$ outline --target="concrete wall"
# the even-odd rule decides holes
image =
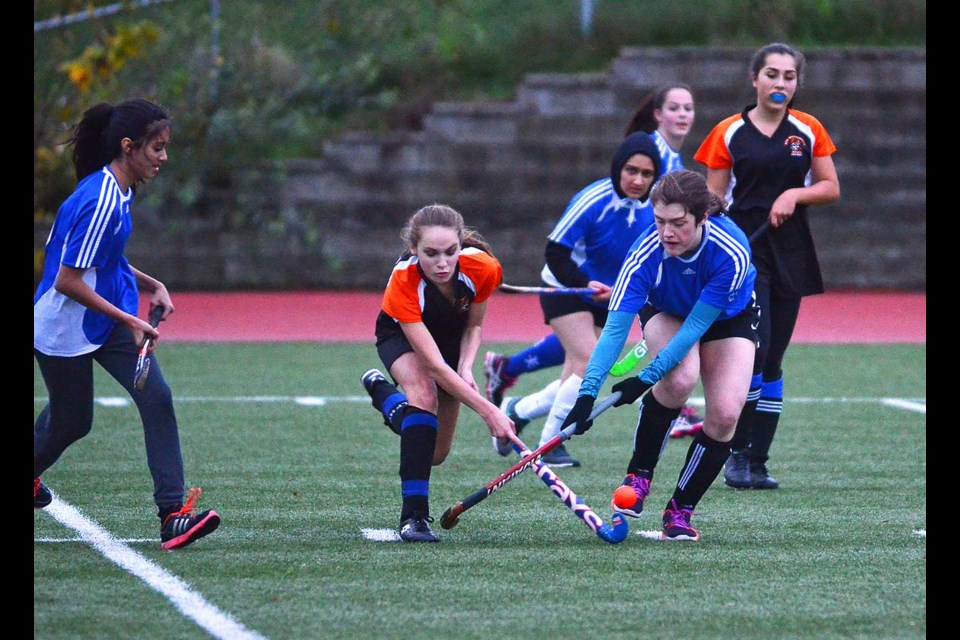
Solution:
[[[640,96],[660,84],[682,81],[694,88],[698,118],[682,152],[688,168],[704,170],[691,156],[714,123],[742,109],[754,96],[746,67],[753,49],[625,48],[604,74],[531,74],[523,80],[513,101],[492,103],[436,103],[425,119],[423,130],[382,134],[352,132],[324,145],[323,157],[286,162],[289,179],[271,231],[224,233],[198,227],[172,234],[161,227],[146,231],[139,226],[128,248],[131,261],[179,289],[306,288],[381,288],[401,247],[398,234],[408,215],[424,204],[443,201],[459,209],[491,242],[510,283],[537,284],[546,236],[575,192],[608,171],[610,157]],[[837,204],[811,208],[812,223],[828,288],[883,288],[925,291],[926,207],[926,54],[924,49],[840,49],[809,52],[804,85],[795,104],[823,121],[838,147],[835,157],[843,195]]]

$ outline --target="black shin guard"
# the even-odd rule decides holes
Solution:
[[[693,510],[697,504],[720,473],[729,455],[730,447],[729,442],[719,442],[709,437],[702,430],[696,434],[688,450],[685,462],[679,477],[673,497],[680,507]]]
[[[402,422],[399,473],[401,480],[402,503],[401,522],[414,512],[418,512],[424,516],[429,516],[429,482],[435,448],[438,425],[437,416],[418,407],[409,406],[404,410]]]
[[[756,418],[757,407],[761,392],[762,378],[761,374],[755,373],[753,376],[745,404],[740,413],[733,437],[729,444],[731,450],[738,451],[745,449],[749,446],[753,428]]]
[[[733,437],[729,444],[731,450],[739,450],[746,449],[750,443],[753,428],[756,418],[757,399],[751,400],[748,399],[740,413]]]
[[[758,412],[755,419],[749,451],[750,455],[750,461],[756,463],[766,463],[769,458],[769,453],[778,425],[781,413],[776,413]]]
[[[626,472],[651,478],[666,442],[671,424],[679,415],[681,408],[667,408],[657,401],[651,391],[642,398],[640,408],[640,414],[635,434],[634,450]]]
[[[750,441],[750,460],[754,463],[766,463],[769,457],[769,451],[777,429],[783,406],[784,382],[782,373],[777,379],[763,383],[757,410],[752,429]]]
[[[402,421],[408,406],[406,395],[394,385],[385,381],[381,381],[373,386],[370,392],[372,404],[383,416],[385,425],[397,434],[401,434]]]

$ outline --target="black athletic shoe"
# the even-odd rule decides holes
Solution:
[[[503,403],[500,408],[514,423],[516,434],[519,436],[522,430],[531,420],[518,417],[515,411],[515,406],[522,397],[508,397],[503,399]],[[513,442],[509,439],[504,442],[495,437],[492,437],[493,448],[500,456],[506,456],[513,452]]]
[[[428,523],[433,521],[433,517],[425,516],[419,513],[415,513],[401,522],[399,533],[402,540],[406,542],[441,542],[431,529]]]
[[[780,486],[777,480],[770,476],[765,463],[752,462],[749,464],[750,478],[750,487],[756,489],[776,489]]]
[[[691,526],[692,510],[679,508],[675,500],[671,500],[667,508],[663,513],[662,519],[663,525],[663,530],[661,534],[661,539],[671,541],[695,541],[699,540],[699,534],[697,530]]]
[[[400,431],[399,423],[395,425],[394,420],[398,415],[402,415],[408,406],[406,400],[391,401],[392,397],[400,393],[396,386],[392,384],[380,370],[374,368],[367,371],[361,376],[360,380],[371,399],[371,404],[381,415],[386,426],[399,435]],[[384,407],[390,400],[390,408],[389,414],[384,414]]]
[[[559,468],[566,467],[581,467],[580,462],[572,457],[568,452],[563,444],[560,444],[541,457],[542,462],[551,467]]]
[[[44,508],[52,502],[52,495],[49,489],[44,485],[39,477],[35,477],[35,508],[40,509]]]
[[[635,518],[639,518],[642,514],[645,500],[648,496],[650,492],[650,479],[640,477],[633,474],[627,474],[621,486],[628,486],[634,491],[635,499],[634,504],[626,507],[618,506],[614,497],[611,501],[611,508],[616,512]]]
[[[725,484],[733,488],[744,489],[752,487],[750,465],[747,450],[737,450],[731,452],[729,457],[725,464],[724,471],[724,480]]]
[[[190,488],[187,501],[179,511],[169,514],[165,519],[161,528],[161,546],[165,551],[186,546],[211,533],[219,527],[220,518],[216,511],[208,510],[198,514],[192,514],[193,507],[203,492],[198,488]]]
[[[372,395],[374,387],[378,382],[387,382],[386,378],[382,372],[375,368],[373,368],[365,372],[360,378],[361,382],[368,394]]]

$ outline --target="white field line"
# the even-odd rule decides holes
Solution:
[[[345,403],[369,403],[369,396],[263,396],[174,396],[175,403],[290,403],[302,406],[315,406],[322,407],[328,404]],[[892,398],[842,397],[787,397],[786,403],[837,404],[881,404],[892,407],[926,414],[926,398]],[[132,401],[127,397],[106,397],[96,397],[95,401],[98,405],[106,407],[124,407],[132,405]],[[700,397],[690,397],[689,402],[694,405],[704,407],[704,399]],[[46,403],[47,396],[34,396],[34,403]]]
[[[122,569],[137,577],[166,598],[186,616],[192,619],[205,631],[213,637],[222,640],[266,640],[264,636],[249,630],[209,603],[187,583],[153,563],[102,528],[84,515],[76,508],[63,501],[54,493],[54,501],[43,511],[80,536],[80,540],[88,544]],[[153,543],[159,544],[159,537]]]
[[[399,534],[396,530],[387,529],[361,528],[361,533],[363,537],[369,540],[379,542],[391,542],[400,540]]]
[[[881,401],[884,405],[902,409],[921,413],[925,415],[926,411],[926,406],[925,401],[922,403],[900,398],[885,398]]]

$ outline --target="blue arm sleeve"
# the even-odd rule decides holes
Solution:
[[[587,365],[578,395],[590,395],[596,398],[608,374],[611,367],[616,361],[626,341],[636,314],[622,311],[611,311],[609,314],[596,346]]]
[[[640,379],[647,383],[654,384],[658,381],[669,371],[676,366],[719,316],[722,310],[700,300],[695,305],[676,333],[652,361],[639,375]]]

